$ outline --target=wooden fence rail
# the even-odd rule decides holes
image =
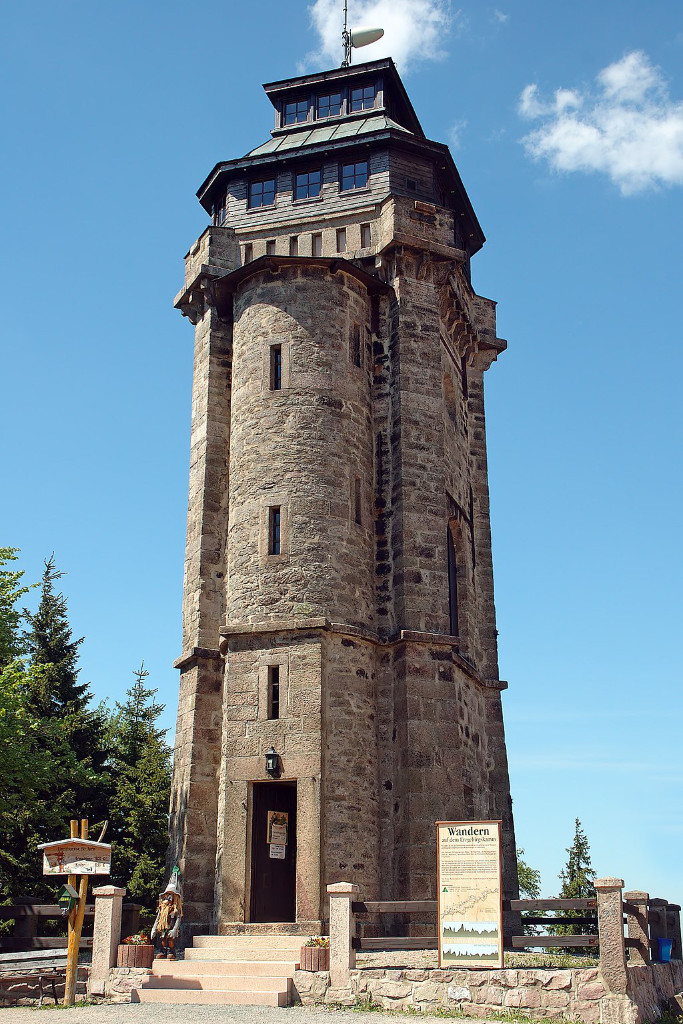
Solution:
[[[597,898],[565,899],[510,900],[502,902],[506,921],[520,921],[519,914],[526,913],[525,923],[536,926],[571,925],[591,930],[577,935],[533,934],[521,935],[505,934],[505,949],[518,950],[529,948],[599,949],[603,976],[608,977],[613,991],[626,991],[627,962],[635,965],[646,964],[660,958],[660,939],[672,939],[672,959],[683,959],[681,943],[680,907],[639,892],[628,892],[622,898],[623,880],[610,878],[595,881]],[[405,901],[363,901],[358,898],[359,888],[351,883],[337,883],[327,888],[330,895],[330,928],[331,968],[340,985],[355,962],[355,951],[437,949],[437,934],[419,935],[395,934],[397,928],[406,929],[405,923],[391,921],[390,928],[394,934],[367,936],[361,933],[368,922],[376,930],[376,923],[367,921],[367,917],[421,915],[436,923],[437,900]],[[562,911],[580,912],[574,918]],[[553,911],[556,916],[545,916],[548,911]],[[623,935],[625,924],[629,935]]]
[[[40,949],[67,949],[66,920],[59,905],[35,903],[26,898],[13,904],[0,905],[0,921],[14,920],[15,924],[11,935],[0,935],[0,953],[21,952]],[[141,905],[126,902],[123,906],[122,923],[122,934],[127,935],[139,931]],[[38,935],[41,923],[48,920],[57,920],[64,925],[65,935]],[[87,926],[92,925],[94,917],[94,903],[86,904],[84,919]],[[85,949],[91,948],[93,943],[92,935],[81,937],[80,948]]]

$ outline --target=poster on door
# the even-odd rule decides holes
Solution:
[[[286,846],[288,842],[288,812],[268,810],[267,815],[267,843]]]
[[[438,939],[440,967],[503,967],[502,910],[501,825],[499,821],[437,822]]]

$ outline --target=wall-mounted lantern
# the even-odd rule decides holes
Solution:
[[[280,757],[272,745],[265,755],[265,766],[267,774],[272,777],[278,777],[280,773]]]

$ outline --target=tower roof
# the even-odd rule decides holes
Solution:
[[[331,90],[352,87],[372,75],[381,75],[383,80],[383,108],[391,111],[393,119],[414,135],[424,139],[424,133],[392,58],[386,58],[381,60],[343,67],[321,73],[296,77],[264,84],[263,88],[276,109],[286,99],[290,96],[308,89],[316,91],[325,86]]]

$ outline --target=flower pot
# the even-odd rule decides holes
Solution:
[[[137,945],[127,944],[122,944],[118,946],[117,959],[117,967],[143,968],[151,971],[154,955],[154,944]]]
[[[302,970],[315,972],[320,971],[329,971],[330,967],[330,951],[329,947],[307,946],[301,946],[300,969]]]

